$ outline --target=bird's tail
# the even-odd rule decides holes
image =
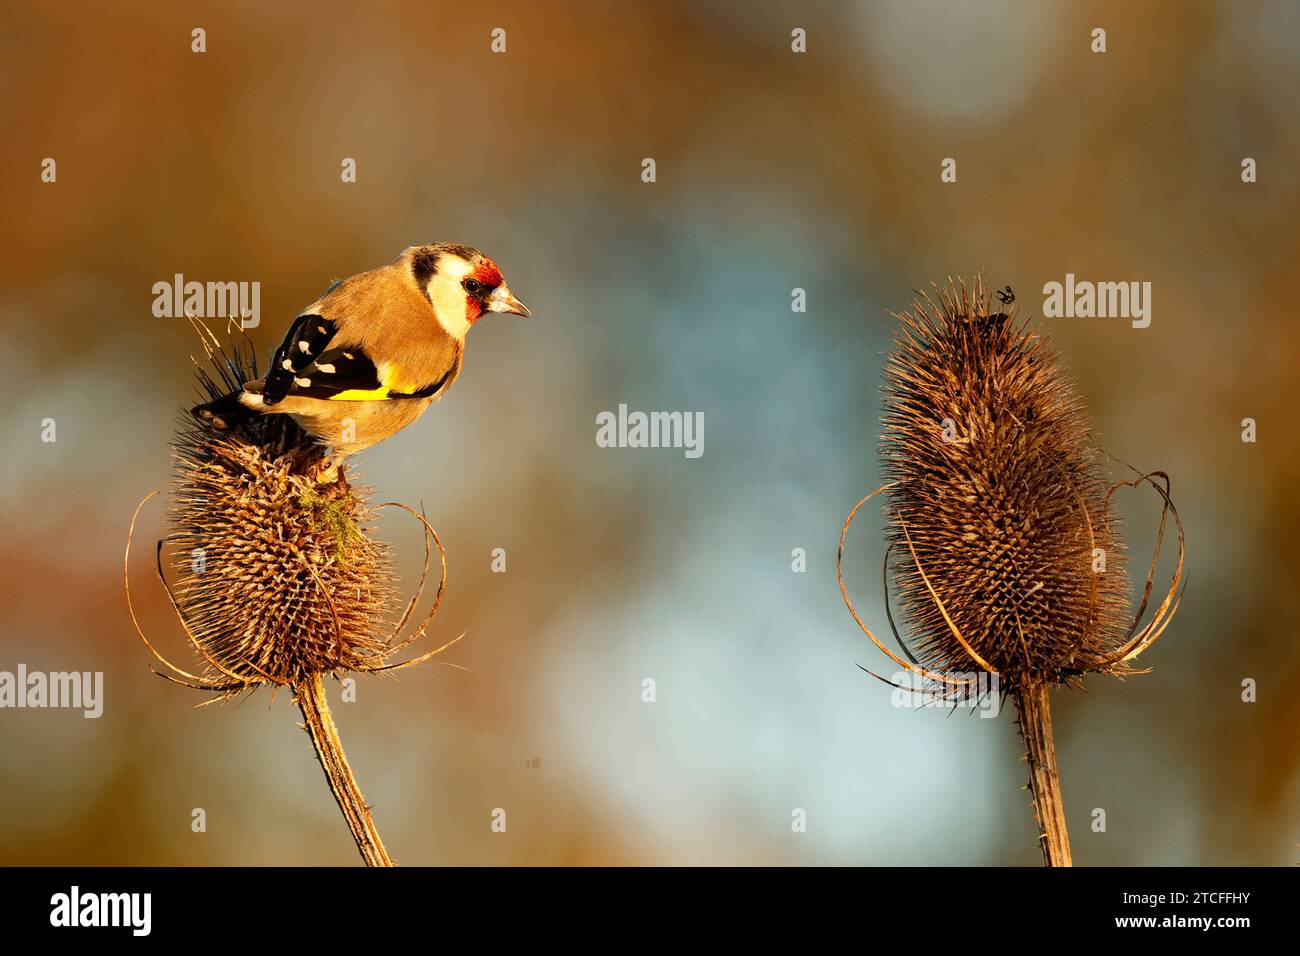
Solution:
[[[253,410],[243,405],[239,399],[240,391],[234,391],[207,403],[198,405],[191,409],[191,415],[218,430],[225,430],[236,427],[258,414]]]

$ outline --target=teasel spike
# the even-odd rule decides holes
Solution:
[[[321,468],[327,453],[288,416],[260,417],[220,433],[182,413],[173,446],[174,469],[169,532],[156,543],[154,568],[177,620],[202,665],[195,674],[170,662],[146,635],[135,611],[129,577],[131,547],[141,510],[158,492],[148,494],[132,514],[124,556],[124,587],[133,627],[159,666],[149,668],[168,681],[215,694],[204,704],[229,699],[262,686],[291,691],[330,787],[365,863],[378,866],[393,865],[342,748],[325,693],[323,678],[347,672],[387,674],[427,662],[462,640],[463,634],[407,661],[393,656],[425,636],[443,601],[447,580],[446,550],[424,512],[391,501],[372,508],[367,489],[350,484],[342,468]],[[388,547],[371,537],[371,524],[381,509],[402,508],[420,523],[425,554],[418,586],[395,625],[385,620],[394,601]],[[190,316],[208,364],[194,360],[199,393],[215,398],[255,375],[255,356],[245,332],[224,345],[202,321]],[[409,635],[403,634],[424,594],[435,546],[442,566],[432,607]]]
[[[881,454],[887,481],[852,509],[841,532],[837,574],[850,615],[876,646],[903,669],[957,692],[963,684],[949,675],[975,670],[999,679],[1001,692],[1014,700],[1027,758],[1044,859],[1049,865],[1070,865],[1071,857],[1052,733],[1049,693],[1052,686],[1079,686],[1087,673],[1133,675],[1132,663],[1168,628],[1186,590],[1184,530],[1163,472],[1153,472],[1107,487],[1085,405],[1048,344],[1020,317],[1009,289],[995,311],[982,274],[920,289],[908,310],[896,314],[895,347],[885,360],[885,402]],[[887,492],[886,614],[906,661],[877,640],[852,606],[841,570],[846,535],[859,509],[881,492]],[[1164,502],[1144,594],[1130,627],[1125,619],[1130,597],[1122,538],[1110,504],[1114,490],[1150,483]],[[1170,513],[1178,530],[1179,557],[1167,595],[1141,629]],[[908,640],[900,638],[889,600],[890,553],[896,545],[905,557],[891,566]]]

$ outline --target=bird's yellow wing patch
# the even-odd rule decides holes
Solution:
[[[330,396],[329,400],[338,401],[365,401],[384,400],[389,398],[389,389],[387,385],[374,389],[349,389]]]
[[[377,388],[363,389],[345,389],[330,397],[332,401],[367,401],[386,400],[393,397],[392,393],[407,393],[416,387],[410,381],[405,369],[391,362],[380,363],[377,374],[380,384]]]

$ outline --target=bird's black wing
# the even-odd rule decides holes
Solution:
[[[298,316],[274,354],[262,387],[263,401],[269,405],[276,404],[295,389],[295,378],[302,378],[302,372],[315,362],[324,352],[337,331],[335,324],[323,316],[312,314]]]
[[[355,346],[327,350],[313,362],[296,374],[288,394],[325,399],[373,401],[378,400],[424,398],[437,394],[454,376],[457,366],[453,363],[439,379],[411,391],[401,391],[391,387],[391,382],[383,380],[379,370],[362,348]]]
[[[382,384],[376,365],[358,345],[331,349],[321,353],[314,361],[293,374],[288,394],[323,399],[381,400],[389,397],[388,389]]]
[[[359,345],[341,344],[336,340],[337,326],[330,320],[315,313],[298,317],[274,355],[272,365],[260,389],[265,405],[275,405],[289,395],[331,400],[379,400],[429,397],[436,394],[454,377],[459,365],[459,353],[440,378],[409,391],[392,388],[394,381],[402,381],[401,370],[393,366],[386,366],[390,379],[386,381],[380,368]]]

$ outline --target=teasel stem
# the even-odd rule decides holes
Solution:
[[[367,866],[378,867],[391,867],[395,865],[385,849],[371,814],[348,762],[329,707],[323,682],[319,674],[313,674],[294,685],[295,699],[303,715],[306,729],[311,739],[331,790],[355,839],[358,849]]]
[[[1015,690],[1014,695],[1020,731],[1026,745],[1026,759],[1029,767],[1030,787],[1041,832],[1039,839],[1046,866],[1072,866],[1071,854],[1053,738],[1048,685],[1044,682],[1027,681]]]

